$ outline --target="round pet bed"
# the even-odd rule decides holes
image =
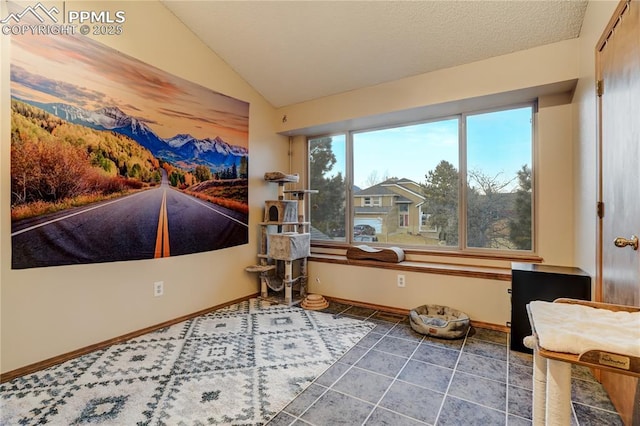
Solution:
[[[451,339],[461,338],[465,336],[470,326],[470,321],[468,315],[450,307],[438,305],[422,305],[410,311],[410,324],[413,330],[421,334],[440,338]]]

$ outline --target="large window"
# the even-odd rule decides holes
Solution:
[[[366,227],[378,243],[410,247],[468,250],[533,250],[532,211],[532,168],[534,104],[480,113],[462,114],[437,120],[379,129],[351,132],[340,135],[309,139],[310,188],[321,191],[312,197],[310,215],[313,232],[312,240],[350,241]]]

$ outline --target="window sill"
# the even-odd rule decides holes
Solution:
[[[348,260],[345,255],[313,253],[308,259],[309,261],[363,267],[369,267],[385,269],[424,273],[467,277],[505,281],[511,281],[511,269],[506,267],[463,265],[446,263],[428,262],[406,260],[399,263],[394,263],[365,260]]]
[[[402,249],[407,257],[411,258],[430,257],[441,258],[445,257],[450,258],[486,261],[520,262],[537,263],[542,263],[544,258],[532,253],[513,253],[515,252],[502,253],[495,251],[489,252],[480,250],[476,251],[437,250],[419,249],[413,248]],[[312,242],[311,247],[312,255],[321,254],[342,254],[346,255],[346,250],[350,245],[344,242],[336,244],[334,243],[322,243]],[[361,243],[369,246],[372,243]],[[383,245],[390,246],[390,244],[380,244]],[[352,245],[358,245],[357,242]],[[450,262],[441,262],[445,264]]]

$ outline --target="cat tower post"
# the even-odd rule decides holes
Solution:
[[[284,192],[297,199],[298,217],[299,226],[298,228],[298,232],[303,233],[310,233],[310,222],[306,221],[305,206],[305,194],[314,194],[318,193],[318,190],[289,190]],[[308,286],[307,279],[308,276],[307,261],[306,257],[300,260],[300,274],[301,278],[304,282],[301,285],[305,292],[300,294],[303,300],[306,295],[306,290]]]
[[[307,289],[307,258],[310,253],[310,224],[305,219],[305,194],[318,192],[313,190],[286,190],[284,185],[298,182],[298,175],[290,175],[279,172],[265,173],[265,181],[278,183],[278,200],[265,200],[264,221],[260,223],[260,241],[258,257],[261,264],[247,267],[247,272],[259,272],[261,287],[261,297],[279,303],[290,305],[300,303],[306,295]]]
[[[564,298],[558,298],[554,302],[532,301],[526,306],[533,335],[523,338],[524,345],[534,351],[534,373],[532,411],[534,425],[569,425],[571,421],[571,365],[575,364],[597,369],[640,378],[640,329],[637,325],[640,321],[640,307],[620,305]]]

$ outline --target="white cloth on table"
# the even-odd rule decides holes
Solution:
[[[540,347],[551,351],[578,354],[591,350],[598,350],[635,356],[640,356],[640,312],[613,311],[583,305],[563,303],[554,303],[542,301],[533,301],[529,303],[529,308],[533,317]]]

